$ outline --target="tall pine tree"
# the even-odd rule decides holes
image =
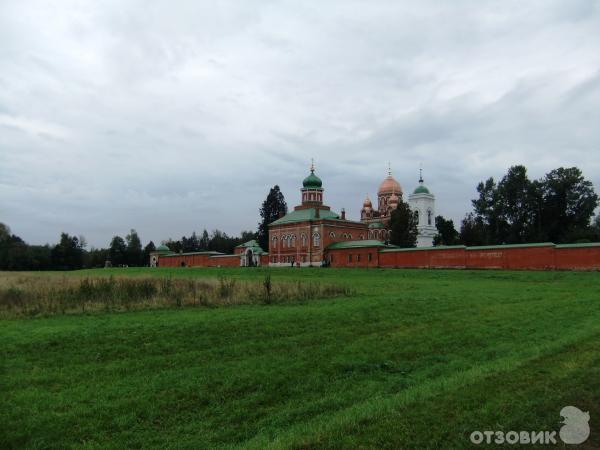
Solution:
[[[258,236],[257,236],[259,244],[263,249],[268,251],[269,246],[268,237],[268,225],[278,219],[282,215],[287,213],[287,205],[278,185],[275,185],[270,191],[260,210],[261,221],[258,228]]]
[[[406,202],[400,200],[396,209],[392,211],[390,219],[390,227],[391,231],[390,240],[391,244],[407,248],[416,246],[418,233],[417,226],[417,219],[415,214]]]

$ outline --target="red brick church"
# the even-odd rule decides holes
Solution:
[[[318,265],[331,262],[327,250],[334,243],[369,239],[369,223],[349,220],[345,216],[345,212],[342,208],[341,215],[331,210],[330,206],[324,205],[324,191],[321,179],[317,176],[313,165],[308,176],[304,179],[301,191],[302,202],[289,213],[269,225],[269,265],[274,266],[296,265],[305,266]]]

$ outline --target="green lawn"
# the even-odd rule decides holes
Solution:
[[[323,281],[350,285],[355,293],[350,297],[288,304],[191,308],[0,320],[1,358],[0,448],[9,448],[403,448],[470,448],[469,434],[475,430],[558,430],[562,406],[573,405],[590,412],[592,435],[581,448],[600,448],[600,273],[540,272],[294,269],[272,269],[273,280]],[[67,273],[71,277],[129,274],[133,276],[228,277],[263,280],[265,269],[114,269]]]

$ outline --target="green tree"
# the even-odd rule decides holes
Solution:
[[[84,262],[84,266],[90,268],[101,268],[105,266],[106,261],[110,259],[109,254],[109,250],[102,248],[96,248],[92,247],[85,255]]]
[[[10,228],[6,225],[4,223],[0,223],[0,243],[7,240],[10,237],[11,233]]]
[[[462,244],[468,246],[475,246],[487,244],[487,235],[486,226],[481,218],[472,213],[468,213],[462,221],[459,239]]]
[[[433,242],[435,246],[442,245],[457,245],[459,236],[452,219],[446,219],[442,216],[437,216],[435,219],[435,223],[438,233],[434,238],[434,242]]]
[[[542,226],[549,240],[557,243],[561,243],[577,239],[577,235],[589,232],[590,221],[598,204],[598,197],[595,192],[592,183],[584,178],[581,171],[577,167],[565,168],[561,167],[548,173],[541,182],[543,204],[542,209]]]
[[[199,248],[202,250],[208,250],[210,243],[210,237],[208,231],[204,229],[201,237],[199,240]]]
[[[114,236],[111,241],[109,248],[109,259],[113,266],[119,266],[127,263],[127,245],[125,241],[122,237],[118,236]]]
[[[497,211],[499,211],[499,219],[503,226],[504,235],[495,237],[494,242],[499,243],[522,243],[534,241],[538,235],[536,231],[539,213],[539,184],[531,182],[527,175],[527,169],[521,165],[510,167],[507,173],[498,184],[495,196],[497,200]]]
[[[257,232],[245,230],[241,232],[240,239],[240,243],[244,243],[253,240],[257,239]]]
[[[131,266],[138,266],[142,265],[142,246],[141,241],[137,232],[133,229],[131,229],[129,234],[126,237],[126,247],[127,245],[126,254],[126,263]]]
[[[501,210],[501,205],[498,196],[498,192],[496,182],[490,177],[484,182],[480,182],[477,187],[477,191],[480,196],[476,199],[472,200],[475,216],[479,223],[483,225],[483,236],[485,243],[497,244],[504,242],[506,235],[506,231],[507,225],[502,217]]]
[[[268,236],[268,225],[287,213],[287,205],[278,185],[275,185],[270,191],[267,197],[259,210],[261,219],[258,229],[257,238],[259,244],[263,249],[268,251],[269,247]]]
[[[143,253],[143,257],[142,265],[146,266],[150,264],[150,254],[156,250],[155,244],[151,240],[144,248]]]
[[[68,234],[63,232],[60,239],[59,243],[55,245],[51,252],[52,265],[55,269],[64,270],[80,269],[83,265],[83,254],[84,252],[80,238]]]
[[[194,231],[190,237],[191,238],[182,237],[181,241],[182,243],[182,248],[183,252],[196,252],[200,250],[200,243],[195,231]]]
[[[407,203],[401,200],[400,200],[396,209],[392,211],[390,219],[390,231],[391,229],[390,240],[391,244],[407,248],[416,246],[418,233],[417,228],[417,221],[416,214],[412,211]]]

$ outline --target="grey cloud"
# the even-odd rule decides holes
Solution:
[[[594,183],[600,183],[600,166],[597,155],[600,144],[600,9],[597,2],[580,1],[492,2],[346,2],[177,2],[88,2],[69,0],[59,3],[32,1],[0,3],[0,219],[31,243],[55,242],[61,230],[85,235],[92,245],[106,245],[112,235],[136,227],[145,241],[176,237],[207,227],[234,233],[257,226],[259,206],[271,186],[279,183],[291,207],[299,201],[298,189],[313,156],[325,184],[327,201],[336,211],[343,207],[356,219],[365,193],[374,195],[389,162],[406,192],[415,186],[420,162],[424,166],[427,183],[438,196],[437,211],[458,221],[470,207],[476,182],[489,176],[501,176],[510,164],[524,163],[534,178],[559,165],[579,165]]]

